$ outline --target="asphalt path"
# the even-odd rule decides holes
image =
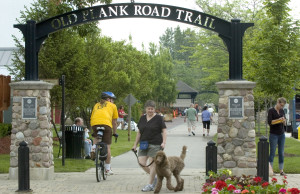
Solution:
[[[165,153],[169,156],[179,156],[184,145],[188,146],[188,151],[186,156],[185,163],[186,168],[198,169],[205,173],[205,150],[208,141],[210,141],[216,132],[217,126],[215,125],[211,125],[211,131],[209,137],[203,137],[202,132],[202,124],[200,121],[196,123],[196,136],[188,136],[187,125],[182,117],[178,117],[174,118],[172,122],[166,122],[167,128],[167,141],[165,149]],[[112,168],[139,168],[136,157],[132,151],[129,151],[112,159]]]

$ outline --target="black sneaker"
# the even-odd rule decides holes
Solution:
[[[85,159],[90,159],[92,158],[88,155],[89,156],[85,156]]]
[[[193,136],[195,136],[195,133],[192,131]]]

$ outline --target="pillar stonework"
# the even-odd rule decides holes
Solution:
[[[50,103],[50,90],[53,86],[53,84],[41,81],[23,81],[19,82],[10,83],[10,86],[13,90],[12,124],[10,154],[10,158],[9,179],[18,179],[18,153],[19,143],[23,140],[27,142],[29,149],[30,179],[35,180],[48,180],[54,178],[53,145],[52,134],[50,119],[51,108]],[[22,97],[36,97],[36,118],[24,119],[22,117],[22,112],[23,106]]]
[[[256,169],[257,163],[256,159],[255,126],[254,103],[253,88],[257,85],[253,82],[242,80],[240,81],[224,81],[216,83],[219,93],[218,127],[217,132],[218,136],[217,141],[217,162],[218,168],[224,168],[231,169],[234,175],[241,176],[242,174],[255,176],[257,171]],[[243,99],[243,118],[229,118],[229,98],[235,96]]]

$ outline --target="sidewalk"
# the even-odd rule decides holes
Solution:
[[[140,191],[148,181],[148,177],[144,171],[138,166],[135,155],[130,151],[112,159],[112,166],[115,174],[111,176],[110,175],[106,181],[96,182],[95,168],[92,168],[82,173],[55,173],[55,179],[50,181],[46,181],[30,180],[30,187],[34,193],[101,193],[144,193]],[[202,126],[199,121],[197,124],[196,136],[188,136],[186,124],[184,123],[182,118],[176,118],[173,123],[167,123],[168,131],[167,145],[165,151],[168,156],[175,155],[179,156],[183,145],[187,145],[188,149],[187,155],[185,159],[185,167],[181,174],[185,182],[184,190],[177,193],[201,193],[201,187],[205,180],[205,148],[208,142],[216,132],[217,125],[212,125],[210,137],[202,137]],[[14,193],[18,188],[18,180],[8,180],[8,174],[0,174],[0,193]],[[295,175],[289,174],[287,179],[289,188],[292,187],[298,187],[298,183],[300,179],[300,175]],[[160,193],[175,193],[172,191],[167,191],[164,180],[164,182]],[[175,179],[171,179],[174,186],[175,184]],[[279,183],[281,178],[282,177],[277,176]]]

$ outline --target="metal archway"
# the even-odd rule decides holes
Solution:
[[[229,53],[229,80],[242,80],[242,39],[246,29],[254,25],[253,23],[240,23],[240,19],[232,19],[231,22],[197,11],[179,7],[159,4],[135,3],[122,3],[120,4],[114,4],[95,6],[77,10],[53,17],[38,23],[32,20],[27,21],[27,23],[14,25],[14,27],[21,30],[25,39],[25,80],[39,80],[38,73],[38,55],[41,44],[47,38],[49,34],[65,28],[98,20],[103,20],[121,18],[149,18],[169,20],[188,24],[207,29],[218,33],[220,38],[222,38],[226,45]]]

